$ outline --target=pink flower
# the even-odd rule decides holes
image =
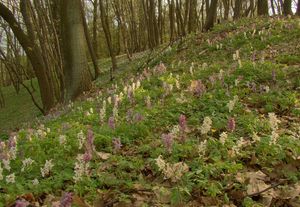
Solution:
[[[115,128],[115,121],[113,116],[109,118],[108,123],[109,127],[114,130]]]
[[[186,116],[184,115],[180,115],[179,120],[179,128],[181,132],[185,132],[187,128],[187,123]]]
[[[73,194],[71,193],[67,193],[69,192],[65,193],[62,197],[60,201],[60,207],[71,207],[73,202]]]
[[[235,119],[232,117],[230,117],[227,124],[228,131],[231,132],[235,131],[236,125]]]
[[[30,205],[30,203],[29,202],[22,199],[23,200],[20,200],[16,201],[15,206],[16,207],[26,207]]]
[[[167,134],[163,134],[162,136],[162,140],[165,147],[169,153],[172,151],[173,141],[173,137],[171,133]]]
[[[116,152],[120,150],[123,145],[122,146],[120,138],[115,138],[112,140],[114,151]]]

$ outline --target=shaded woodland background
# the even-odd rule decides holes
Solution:
[[[240,18],[273,15],[300,15],[300,1],[291,0],[187,0],[71,0],[1,0],[0,5],[0,107],[5,107],[5,97],[1,91],[1,87],[13,86],[17,94],[22,87],[27,91],[28,95],[43,114],[47,114],[53,108],[59,104],[67,103],[75,98],[83,92],[90,89],[92,80],[97,79],[103,70],[99,64],[99,59],[109,57],[111,58],[111,79],[113,79],[113,73],[119,67],[116,56],[125,55],[130,61],[135,53],[154,49],[163,44],[168,45],[189,34],[210,30],[216,23],[221,24],[225,21],[232,21]],[[40,93],[41,101],[36,98],[35,93]]]

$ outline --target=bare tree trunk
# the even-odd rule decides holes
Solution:
[[[283,13],[285,16],[290,15],[294,14],[292,12],[291,6],[292,4],[292,0],[284,0],[283,5]]]
[[[89,53],[93,64],[94,70],[94,75],[95,73],[94,80],[95,80],[99,77],[99,73],[100,73],[97,62],[98,61],[93,47],[92,44],[90,36],[88,30],[88,28],[85,17],[84,6],[82,5],[83,3],[81,5],[81,11],[83,26],[84,30],[84,34],[86,39],[87,44]]]
[[[206,21],[206,23],[204,29],[206,31],[210,30],[214,25],[214,23],[216,15],[217,10],[218,0],[212,0],[211,5],[209,7],[208,15]]]
[[[104,7],[104,3],[102,2],[105,0],[99,0],[100,12],[101,21],[103,29],[105,34],[106,42],[108,47],[112,62],[112,72],[116,70],[117,68],[117,62],[114,49],[113,48],[111,34],[109,26],[108,18],[107,13]],[[113,77],[110,78],[113,79]]]
[[[264,0],[258,0],[257,5],[257,9],[259,17],[260,16],[267,16],[268,14],[268,1]]]
[[[242,0],[235,0],[234,15],[234,19],[239,19],[241,15],[242,5]]]
[[[300,0],[298,0],[297,8],[296,15],[300,16]]]
[[[83,20],[81,10],[82,5],[80,0],[61,0],[61,12],[62,34],[63,43],[64,65],[65,87],[66,85],[65,101],[73,100],[80,94],[84,91],[89,90],[91,85],[91,77],[88,69],[87,54],[87,48],[86,39],[84,31]]]

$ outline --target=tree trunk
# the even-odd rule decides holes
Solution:
[[[290,15],[294,14],[292,12],[291,6],[292,4],[292,0],[284,0],[283,7],[283,13],[285,16]]]
[[[12,13],[5,5],[0,2],[0,15],[9,25],[25,52],[32,65],[34,71],[37,78],[40,89],[42,103],[43,105],[43,114],[46,114],[51,108],[55,106],[56,102],[53,89],[47,77],[47,71],[45,71],[45,67],[44,62],[42,56],[39,51],[38,46],[30,39],[28,35],[26,35]]]
[[[84,91],[89,90],[91,85],[91,77],[89,73],[88,67],[87,56],[87,48],[86,39],[84,31],[83,20],[81,10],[81,0],[61,0],[61,13],[62,35],[63,50],[64,60],[64,72],[66,92],[65,93],[65,101],[73,100],[80,94]]]
[[[268,14],[268,1],[266,0],[258,0],[257,5],[257,11],[259,16],[267,16]]]
[[[94,46],[93,48],[91,40],[88,30],[88,26],[85,17],[84,7],[81,3],[81,11],[83,26],[84,30],[84,34],[86,39],[87,44],[89,53],[93,64],[94,70],[94,80],[96,80],[99,76],[99,72],[100,74],[99,68],[97,62],[98,61],[96,55],[96,54],[94,50]]]
[[[206,23],[204,29],[206,31],[210,30],[214,25],[214,23],[216,15],[217,10],[218,0],[212,0],[211,5],[209,7],[208,15],[206,21]]]
[[[116,70],[117,68],[117,63],[114,49],[113,48],[111,34],[109,26],[108,17],[106,11],[104,7],[104,3],[102,2],[105,0],[99,0],[100,12],[101,21],[105,36],[106,40],[106,41],[111,58],[112,62],[112,72]],[[113,79],[113,77],[110,78]]]
[[[241,14],[242,6],[242,0],[235,0],[234,14],[234,18],[235,20],[240,18]]]
[[[300,0],[298,0],[297,8],[296,15],[300,16]]]

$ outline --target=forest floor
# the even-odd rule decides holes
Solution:
[[[2,162],[0,169],[0,203],[4,206],[14,206],[15,203],[36,206],[67,206],[71,201],[74,206],[230,206],[283,206],[300,207],[300,26],[300,19],[287,18],[273,19],[243,19],[237,22],[230,22],[218,25],[209,33],[195,34],[178,41],[166,49],[161,48],[149,56],[147,54],[130,63],[124,62],[124,69],[118,70],[113,84],[108,81],[108,72],[95,82],[93,89],[75,102],[38,121],[34,126],[20,130],[0,145]],[[141,69],[144,61],[148,62],[149,68]]]

